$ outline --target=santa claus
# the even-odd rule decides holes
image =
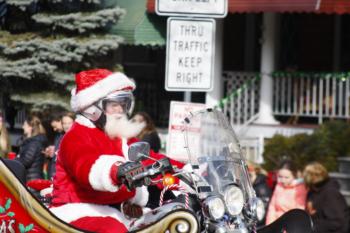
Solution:
[[[121,72],[116,73],[103,69],[97,69],[80,72],[76,76],[76,88],[72,90],[71,107],[77,114],[77,118],[71,129],[66,133],[61,142],[57,159],[56,170],[53,187],[53,197],[51,211],[61,219],[81,229],[97,232],[126,232],[128,220],[116,208],[109,206],[126,202],[133,203],[144,207],[148,200],[148,193],[145,187],[138,188],[130,191],[121,183],[119,170],[128,159],[128,146],[135,141],[134,137],[140,132],[143,126],[128,122],[127,113],[132,109],[133,97],[132,92],[135,88],[135,84]],[[162,155],[151,152],[151,157],[159,159]]]

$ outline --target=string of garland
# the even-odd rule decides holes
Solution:
[[[260,80],[261,76],[261,74],[260,73],[256,73],[254,78],[246,81],[246,82],[242,83],[244,84],[240,87],[241,88],[235,89],[226,97],[220,100],[218,105],[213,108],[223,108],[223,107],[230,99],[235,97],[237,96],[246,89],[250,87],[254,82]]]
[[[284,71],[277,71],[272,73],[272,77],[275,78],[282,78],[287,77],[300,78],[311,77],[319,79],[336,78],[336,79],[344,81],[350,78],[350,71],[346,72],[312,72],[292,71],[288,71],[290,72]]]

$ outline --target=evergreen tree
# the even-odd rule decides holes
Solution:
[[[68,108],[69,104],[70,91],[74,82],[74,73],[84,69],[102,67],[114,70],[117,68],[117,49],[123,40],[119,36],[109,34],[109,29],[125,14],[124,10],[112,3],[116,1],[99,0],[0,0],[0,21],[1,25],[0,38],[0,93],[10,95],[12,100],[39,106],[56,105]]]

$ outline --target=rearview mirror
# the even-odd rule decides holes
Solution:
[[[149,157],[150,150],[150,146],[149,143],[145,142],[137,142],[130,145],[128,152],[129,159],[132,161],[137,161],[145,159]]]

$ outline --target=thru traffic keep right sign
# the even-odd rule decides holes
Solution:
[[[215,21],[212,19],[203,19],[171,18],[168,19],[167,51],[166,66],[166,77],[165,88],[169,91],[211,91],[213,87],[214,52],[215,42]]]

